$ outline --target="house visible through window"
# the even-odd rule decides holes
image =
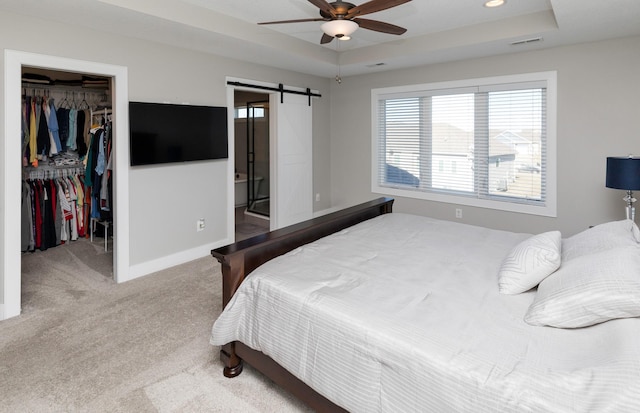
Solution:
[[[374,119],[372,179],[372,188],[374,192],[550,216],[555,216],[555,72],[542,73],[372,90],[372,99]]]

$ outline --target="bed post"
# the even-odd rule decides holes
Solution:
[[[243,361],[238,356],[235,349],[235,342],[231,342],[226,344],[221,347],[220,354],[220,360],[224,363],[223,374],[225,377],[232,378],[238,376],[242,372],[243,368]]]
[[[231,298],[245,277],[244,264],[244,253],[239,253],[232,255],[213,255],[220,263],[223,276],[223,287],[222,291],[223,305],[223,309],[228,304]],[[231,342],[221,347],[220,352],[220,360],[224,363],[223,376],[231,378],[238,376],[243,370],[243,362],[237,355],[235,348],[235,342]]]
[[[223,276],[223,288],[222,292],[223,296],[223,308],[227,306],[231,298],[242,282],[245,277],[245,254],[240,250],[237,254],[229,255],[215,256],[221,264],[221,269]]]

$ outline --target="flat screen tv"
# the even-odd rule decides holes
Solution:
[[[130,139],[130,162],[132,166],[221,159],[228,157],[227,108],[223,107],[202,106],[137,102],[129,102]]]

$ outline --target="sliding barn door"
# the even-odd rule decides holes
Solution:
[[[280,93],[271,95],[271,107],[277,121],[272,123],[274,130],[272,142],[274,146],[272,152],[272,172],[276,177],[271,181],[276,184],[272,191],[271,220],[271,230],[291,225],[311,218],[313,205],[312,152],[312,109],[307,96],[285,93],[282,102]]]

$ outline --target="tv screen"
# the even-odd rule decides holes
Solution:
[[[220,159],[228,157],[227,128],[227,107],[219,107],[169,104],[137,102],[129,102],[130,139],[130,158],[131,166]]]

